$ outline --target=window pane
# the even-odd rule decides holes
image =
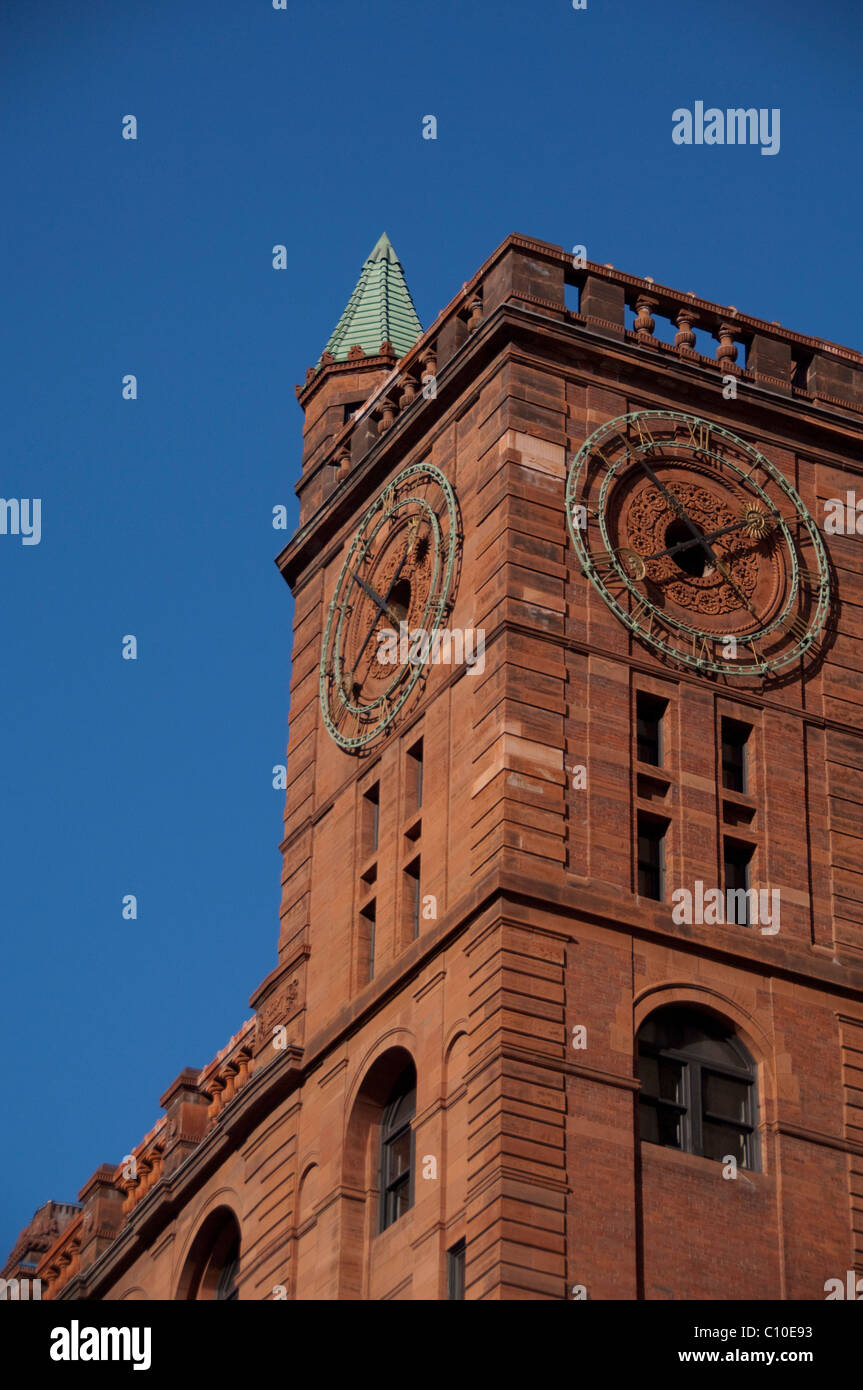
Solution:
[[[450,1249],[447,1253],[447,1276],[448,1300],[463,1300],[465,1296],[465,1243],[463,1239]]]
[[[642,1094],[653,1096],[659,1095],[659,1063],[658,1058],[642,1051],[639,1055],[638,1070],[638,1075],[642,1085]]]
[[[641,1139],[648,1142],[659,1143],[659,1124],[656,1107],[641,1100],[639,1108],[639,1123]]]
[[[682,1148],[682,1115],[673,1108],[655,1104],[642,1100],[639,1108],[640,1136],[642,1140],[674,1148]]]
[[[408,1179],[406,1178],[392,1191],[393,1217],[396,1220],[410,1209],[410,1184]]]
[[[416,1097],[415,1089],[411,1089],[394,1104],[386,1117],[385,1126],[385,1137],[387,1137],[412,1119],[415,1113]]]
[[[643,1053],[639,1057],[639,1077],[641,1081],[643,1094],[682,1104],[683,1089],[682,1084],[683,1074],[682,1064],[666,1058],[659,1058]]]
[[[659,1066],[659,1079],[660,1085],[659,1096],[664,1099],[682,1103],[683,1077],[682,1065],[666,1059],[660,1059]]]
[[[703,1155],[708,1158],[721,1161],[727,1156],[733,1156],[740,1166],[747,1166],[746,1145],[746,1134],[730,1125],[723,1125],[705,1121],[703,1125]]]
[[[680,1148],[682,1144],[682,1117],[679,1112],[667,1107],[659,1106],[657,1110],[659,1125],[659,1142],[665,1146]]]
[[[411,1146],[411,1131],[408,1129],[388,1143],[389,1163],[388,1182],[392,1183],[397,1178],[408,1171],[410,1166]]]
[[[747,1083],[736,1079],[717,1075],[704,1071],[702,1075],[703,1111],[734,1121],[743,1122],[747,1119],[746,1110],[749,1087]]]

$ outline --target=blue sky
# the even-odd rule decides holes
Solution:
[[[436,4],[290,0],[281,12],[268,0],[153,0],[143,5],[5,0],[0,21],[3,210],[0,228],[4,353],[0,497],[42,498],[41,544],[0,535],[2,775],[0,779],[0,912],[3,926],[4,1140],[0,1149],[0,1257],[44,1199],[71,1200],[100,1162],[118,1162],[159,1117],[158,1097],[184,1065],[203,1066],[249,1014],[247,997],[276,962],[282,794],[271,787],[287,734],[291,598],[272,561],[284,536],[271,528],[272,506],[295,503],[302,420],[293,389],[320,352],[378,235],[386,229],[403,263],[424,326],[510,231],[588,250],[589,257],[846,345],[860,346],[859,59],[863,29],[858,0],[726,0],[712,7],[687,0],[592,0],[578,13],[568,0],[436,0]],[[673,144],[671,111],[695,103],[781,109],[781,151]],[[138,636],[139,660],[120,659],[125,633]],[[124,374],[137,374],[139,400],[121,400]],[[121,899],[138,895],[138,921],[122,920]],[[272,270],[273,244],[288,246],[288,270]],[[121,139],[122,117],[137,116],[138,141]],[[438,140],[420,138],[424,115],[437,116]]]

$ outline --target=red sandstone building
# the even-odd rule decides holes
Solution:
[[[277,560],[296,601],[278,965],[251,997],[254,1015],[205,1069],[184,1069],[161,1098],[162,1116],[124,1163],[99,1167],[71,1205],[48,1204],[21,1235],[3,1274],[39,1280],[48,1299],[824,1299],[826,1281],[863,1271],[863,581],[853,493],[863,496],[863,360],[859,354],[597,264],[576,265],[559,247],[510,236],[423,334],[390,243],[379,241],[329,345],[297,394],[305,416],[299,529]],[[845,501],[846,530],[824,525],[832,499]],[[411,646],[382,660],[389,631]]]

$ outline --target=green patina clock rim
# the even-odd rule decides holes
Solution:
[[[600,425],[582,444],[568,469],[565,492],[566,521],[574,549],[589,580],[611,610],[627,628],[656,649],[694,670],[741,677],[762,676],[781,670],[802,657],[811,648],[826,622],[830,601],[830,577],[826,549],[813,518],[792,484],[758,449],[722,426],[690,413],[654,409],[626,413]],[[608,479],[624,463],[635,457],[624,431],[632,422],[662,420],[690,426],[702,426],[726,439],[767,473],[793,504],[799,523],[805,526],[817,556],[819,584],[815,612],[803,638],[779,657],[743,667],[695,656],[671,646],[648,631],[624,609],[600,578],[591,554],[573,521],[575,493],[582,470],[604,440],[617,435],[626,452],[608,468],[600,489],[600,500],[604,499]],[[747,646],[776,630],[790,611],[799,591],[799,566],[795,546],[784,517],[778,518],[791,559],[792,575],[788,598],[781,613],[764,629],[736,640]],[[610,545],[601,504],[597,514],[605,550],[623,585],[646,611],[660,611],[634,587]],[[639,452],[659,451],[662,444],[691,449],[705,457],[713,457],[742,476],[742,469],[732,460],[695,445],[690,441],[660,440],[639,447]],[[716,644],[716,635],[661,615],[663,623]],[[774,512],[774,505],[756,482],[747,476],[750,486]]]
[[[355,752],[362,750],[388,731],[423,675],[428,663],[413,664],[406,681],[403,674],[398,675],[386,692],[364,707],[351,707],[356,714],[359,709],[377,709],[399,683],[404,683],[396,701],[373,726],[352,737],[345,736],[336,726],[329,709],[329,683],[333,682],[342,697],[335,673],[342,656],[339,645],[345,608],[344,586],[355,563],[356,551],[361,552],[394,514],[413,501],[426,509],[432,518],[435,549],[432,583],[423,616],[424,624],[431,615],[430,625],[425,630],[432,636],[440,629],[450,601],[458,541],[458,506],[454,487],[442,470],[427,461],[407,465],[384,486],[363,514],[353,536],[337,579],[328,608],[319,667],[319,699],[325,725],[332,738],[344,751]],[[432,481],[439,487],[444,501],[444,508],[438,512],[424,497],[395,498],[395,491],[413,476]],[[449,521],[445,560],[441,575],[443,538],[440,518],[445,514]],[[377,512],[381,514],[371,537],[365,537],[366,528]]]

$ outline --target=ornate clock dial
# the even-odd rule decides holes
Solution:
[[[778,673],[814,648],[831,604],[829,571],[822,537],[797,492],[761,453],[727,430],[698,417],[669,411],[640,411],[619,417],[598,428],[581,447],[567,475],[566,502],[570,535],[585,572],[610,608],[634,634],[677,663],[701,672],[751,678]]]
[[[433,465],[423,463],[406,467],[390,482],[366,512],[352,540],[329,606],[319,673],[320,702],[326,727],[336,742],[347,751],[362,751],[390,729],[426,671],[416,659],[408,635],[419,629],[431,639],[444,620],[451,600],[458,546],[458,513],[454,490],[445,475]]]

